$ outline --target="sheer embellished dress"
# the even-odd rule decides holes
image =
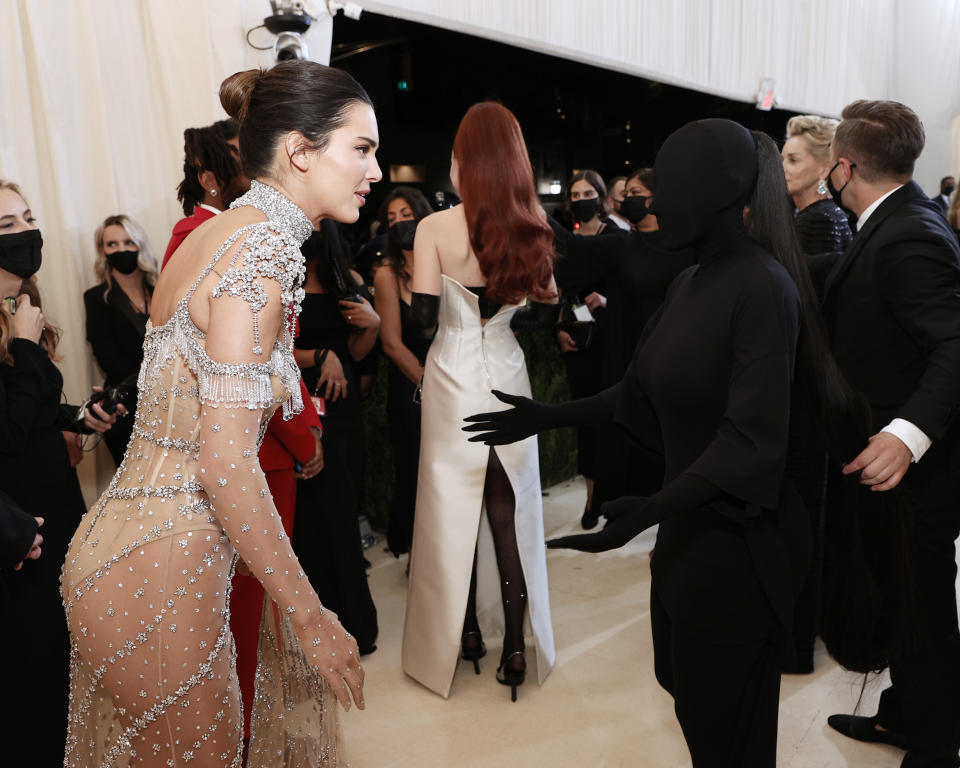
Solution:
[[[292,354],[293,326],[302,296],[303,262],[299,247],[313,229],[307,215],[273,188],[254,182],[250,191],[232,205],[256,207],[268,220],[241,227],[215,252],[167,321],[147,330],[133,438],[108,489],[84,518],[72,541],[62,575],[62,590],[71,638],[71,696],[65,766],[240,766],[243,724],[229,616],[229,591],[236,558],[241,557],[272,599],[263,614],[248,766],[326,766],[339,764],[335,697],[313,666],[323,648],[318,638],[304,653],[291,623],[307,626],[322,614],[317,596],[302,571],[282,527],[256,454],[272,412],[281,404],[287,417],[302,408],[298,370]],[[271,309],[273,318],[284,317],[277,339],[260,337],[260,321]],[[206,334],[195,325],[195,308],[208,301],[210,320]],[[235,359],[210,359],[207,340],[219,350],[230,349]]]

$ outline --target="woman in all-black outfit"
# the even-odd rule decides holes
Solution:
[[[775,765],[781,657],[793,618],[795,600],[807,570],[810,538],[807,511],[784,474],[795,367],[798,381],[809,382],[836,460],[849,461],[866,445],[868,424],[862,402],[842,378],[828,350],[825,330],[791,225],[789,206],[777,149],[772,140],[727,120],[709,119],[688,124],[667,138],[655,160],[658,188],[654,206],[666,247],[693,246],[697,262],[672,282],[662,307],[645,329],[628,372],[620,384],[586,400],[548,406],[517,396],[499,395],[514,408],[470,417],[468,430],[485,433],[471,438],[498,445],[554,426],[615,421],[634,433],[644,445],[662,450],[666,469],[663,489],[648,498],[624,497],[603,507],[609,521],[603,532],[561,538],[548,545],[597,552],[619,547],[656,522],[660,524],[652,566],[651,615],[657,679],[675,698],[675,709],[696,768],[771,768]],[[861,504],[882,506],[883,502],[853,479],[846,486]],[[856,631],[860,616],[851,618],[849,629]]]
[[[44,520],[40,530],[43,540],[41,556],[25,561],[19,570],[2,572],[5,596],[0,637],[0,656],[4,661],[4,672],[0,679],[0,742],[23,757],[13,762],[46,767],[62,765],[66,730],[69,674],[69,640],[60,594],[59,576],[70,540],[86,508],[61,430],[105,431],[114,420],[95,405],[99,420],[84,409],[84,419],[78,423],[78,407],[61,405],[62,376],[52,360],[59,334],[25,292],[40,266],[42,241],[36,222],[17,185],[0,180],[0,490],[27,514]]]
[[[420,407],[415,397],[423,372],[423,366],[429,342],[424,340],[412,322],[410,279],[414,237],[418,222],[433,212],[427,200],[420,191],[409,187],[397,187],[391,191],[382,205],[380,218],[387,226],[385,257],[374,278],[376,312],[381,318],[380,336],[383,350],[389,361],[387,408],[395,466],[394,486],[388,522],[387,541],[389,549],[396,557],[409,551],[412,540],[420,447]]]
[[[136,400],[136,380],[142,359],[142,348],[153,288],[157,278],[157,265],[142,227],[127,215],[109,216],[97,229],[94,238],[98,256],[95,266],[96,276],[101,282],[84,293],[87,338],[99,366],[106,376],[104,386],[108,389],[123,384],[128,395],[124,400],[130,413],[118,421],[116,427],[105,434],[105,440],[116,465],[120,464],[132,433]]]
[[[335,223],[324,220],[321,232],[315,233],[301,246],[306,262],[305,296],[299,318],[300,334],[295,343],[295,355],[309,392],[324,400],[324,469],[313,478],[298,482],[293,544],[304,570],[324,606],[336,613],[344,627],[356,638],[361,654],[373,652],[378,631],[377,615],[367,581],[358,518],[362,487],[363,443],[359,363],[371,352],[381,323],[359,275],[349,269]]]
[[[561,255],[554,268],[557,283],[564,297],[581,294],[602,283],[606,297],[602,311],[599,361],[594,372],[598,385],[593,391],[582,394],[571,385],[572,395],[576,398],[593,394],[620,381],[626,371],[643,328],[659,307],[672,280],[695,260],[691,249],[669,250],[663,245],[656,218],[647,210],[647,204],[654,196],[656,185],[653,169],[645,168],[635,172],[628,178],[622,211],[634,228],[629,232],[614,229],[603,237],[576,237],[551,219],[557,252]],[[654,493],[662,484],[663,464],[643,453],[632,438],[615,425],[595,429],[595,483],[581,521],[585,529],[592,529],[597,523],[600,507],[606,502],[623,495]]]
[[[830,148],[838,121],[815,116],[795,116],[787,124],[787,139],[781,152],[787,189],[797,210],[795,222],[799,243],[818,297],[822,298],[825,280],[833,265],[852,240],[852,232],[845,212],[835,204],[827,188],[826,179],[831,167]],[[823,519],[826,489],[826,459],[817,426],[810,393],[799,389],[795,394],[791,423],[791,448],[787,461],[787,471],[809,511],[815,543],[812,563],[797,604],[793,633],[793,651],[785,657],[784,672],[810,674],[814,668],[814,646],[819,622]]]

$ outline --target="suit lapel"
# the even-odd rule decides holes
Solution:
[[[925,196],[915,181],[910,181],[892,194],[870,215],[863,229],[856,233],[851,243],[843,254],[834,265],[825,282],[823,304],[825,309],[831,299],[837,285],[841,282],[852,266],[870,238],[879,226],[895,211],[905,203],[915,198],[918,193]]]

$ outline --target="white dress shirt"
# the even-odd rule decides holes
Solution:
[[[205,209],[215,214],[219,214],[223,211],[214,207],[203,203],[199,203],[196,207],[200,207]]]
[[[932,440],[918,427],[912,423],[902,418],[895,418],[880,431],[889,433],[901,440],[908,448],[912,455],[912,462],[917,463],[932,444]],[[861,232],[868,219],[882,203],[887,198],[904,185],[899,185],[880,197],[868,206],[861,214],[857,222],[857,232]]]
[[[609,219],[618,227],[623,230],[631,230],[631,223],[619,214],[612,210],[609,212]]]

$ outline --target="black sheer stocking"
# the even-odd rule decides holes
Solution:
[[[526,605],[526,588],[516,535],[515,520],[515,497],[508,477],[494,449],[490,449],[484,492],[488,518],[492,532],[501,584],[501,595],[504,609],[505,633],[502,658],[506,661],[513,653],[524,650],[523,622]],[[523,662],[518,657],[512,665]]]
[[[490,524],[501,583],[501,595],[504,609],[505,631],[502,659],[508,661],[507,666],[520,671],[526,666],[522,657],[509,658],[517,652],[524,652],[523,623],[526,606],[526,588],[515,530],[515,499],[510,481],[495,451],[491,448],[485,477],[484,496],[488,519]],[[468,645],[478,644],[479,628],[476,611],[477,569],[477,556],[475,552],[469,593],[463,629],[465,650]],[[478,633],[468,637],[468,633]]]

